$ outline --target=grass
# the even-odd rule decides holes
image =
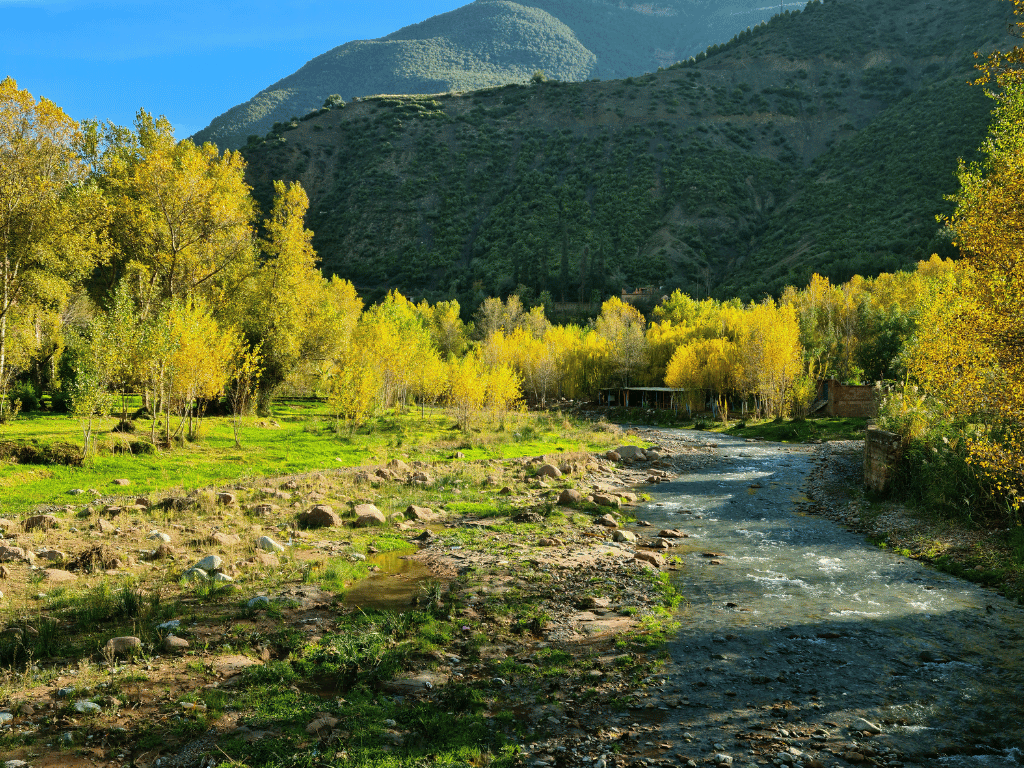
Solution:
[[[783,443],[804,443],[822,441],[864,439],[868,419],[860,418],[850,418],[828,417],[819,419],[787,420],[733,421],[728,425],[717,423],[710,427],[711,431],[747,438],[754,438]]]
[[[25,465],[10,463],[0,466],[0,516],[23,514],[41,505],[67,503],[71,489],[92,489],[103,495],[122,490],[111,485],[114,479],[129,479],[128,493],[145,495],[178,488],[193,489],[267,476],[304,473],[318,470],[385,463],[392,459],[448,462],[457,450],[469,461],[603,449],[611,444],[614,434],[595,432],[559,416],[525,413],[512,416],[505,431],[456,431],[453,420],[440,410],[428,411],[424,418],[415,413],[374,417],[354,432],[337,433],[323,403],[303,400],[278,402],[268,418],[247,419],[241,430],[241,448],[235,448],[230,419],[214,417],[204,419],[200,440],[148,455],[113,453],[114,447],[128,439],[109,431],[119,419],[111,417],[98,421],[99,451],[82,467]],[[37,444],[82,441],[77,420],[67,415],[32,413],[2,427],[2,439]],[[132,440],[148,439],[150,421],[141,420]]]

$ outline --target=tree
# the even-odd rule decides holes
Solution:
[[[47,99],[36,100],[9,77],[0,82],[0,416],[5,408],[12,373],[8,331],[14,315],[34,303],[58,308],[104,256],[104,244],[100,233],[109,213],[97,188],[85,183],[89,169],[79,156],[82,134],[79,125]]]
[[[630,304],[622,302],[618,297],[613,297],[604,303],[596,323],[597,333],[608,341],[610,358],[614,372],[620,379],[622,386],[628,387],[633,373],[644,365],[647,355],[647,342],[645,334],[646,321],[642,313]]]
[[[115,213],[109,230],[117,250],[108,279],[111,284],[130,272],[139,286],[139,300],[145,315],[152,304],[165,300],[201,298],[217,309],[232,293],[242,278],[252,272],[255,252],[252,225],[255,207],[244,178],[245,162],[240,153],[227,151],[221,156],[212,143],[198,147],[187,139],[176,143],[169,121],[138,111],[135,133],[110,124],[101,140],[96,138],[97,177]]]

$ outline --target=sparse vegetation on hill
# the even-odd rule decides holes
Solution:
[[[974,51],[1005,35],[1005,11],[995,0],[935,13],[922,2],[836,2],[782,15],[689,62],[657,73],[611,82],[541,82],[480,90],[463,96],[377,97],[275,127],[265,138],[253,137],[245,151],[256,196],[265,201],[273,178],[299,179],[311,196],[309,221],[325,270],[349,277],[371,299],[392,286],[430,299],[455,297],[468,309],[489,294],[551,295],[555,300],[582,301],[640,285],[656,285],[663,294],[677,287],[693,295],[758,297],[806,282],[814,271],[838,280],[909,266],[936,251],[950,256],[949,241],[933,218],[950,209],[943,197],[956,191],[955,158],[972,156],[984,133],[989,108],[980,90],[967,87]]]

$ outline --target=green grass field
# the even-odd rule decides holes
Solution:
[[[240,432],[241,447],[236,449],[230,419],[222,417],[204,418],[198,441],[185,442],[172,449],[139,456],[114,451],[132,440],[148,440],[151,421],[141,418],[134,436],[110,432],[119,420],[114,417],[100,419],[96,425],[96,450],[81,467],[8,463],[0,465],[0,515],[17,515],[44,505],[67,503],[71,489],[96,489],[100,494],[123,490],[110,484],[117,478],[130,480],[130,493],[142,495],[174,489],[193,489],[260,477],[302,473],[333,468],[387,463],[390,459],[447,461],[460,451],[467,460],[504,458],[606,448],[612,439],[611,434],[580,425],[558,415],[523,413],[509,415],[503,427],[489,427],[480,419],[480,429],[462,432],[442,409],[375,417],[353,432],[343,428],[338,432],[324,405],[316,401],[288,400],[275,403],[274,412],[266,418],[246,418]],[[0,440],[43,445],[60,442],[82,445],[81,425],[76,418],[61,414],[29,413],[0,428]]]

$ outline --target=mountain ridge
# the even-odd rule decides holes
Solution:
[[[477,0],[457,9],[408,26],[377,39],[352,41],[331,49],[218,117],[192,137],[197,142],[212,141],[222,148],[235,148],[246,143],[249,134],[264,135],[275,122],[284,122],[319,108],[331,93],[346,99],[377,94],[426,94],[469,90],[529,80],[537,69],[554,79],[577,82],[593,78],[610,79],[639,75],[696,54],[711,44],[723,42],[738,31],[765,18],[763,11],[751,8],[756,0],[728,0],[720,4],[694,0],[664,0],[660,3],[615,3],[608,0]]]

